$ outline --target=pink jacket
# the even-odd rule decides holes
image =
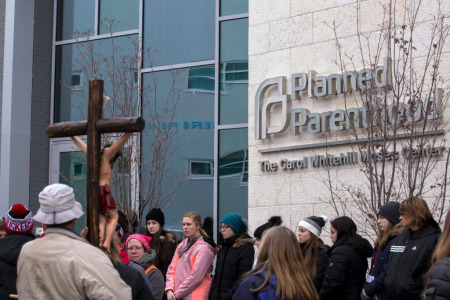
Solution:
[[[166,275],[166,290],[173,290],[176,299],[208,299],[208,295],[211,284],[210,269],[213,263],[214,258],[218,250],[203,240],[203,238],[199,238],[191,247],[191,248],[184,253],[181,258],[179,256],[180,252],[186,247],[188,240],[186,237],[178,246]]]

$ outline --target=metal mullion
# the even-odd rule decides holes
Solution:
[[[219,131],[220,130],[237,129],[248,128],[248,123],[240,123],[238,124],[234,124],[218,125],[214,126],[217,127]]]
[[[218,233],[218,211],[219,207],[218,202],[218,186],[219,182],[218,178],[219,172],[218,173],[219,153],[219,138],[218,140],[219,133],[218,129],[219,119],[219,106],[220,84],[220,69],[220,19],[220,0],[216,0],[215,23],[215,85],[214,108],[214,172],[213,195],[213,218],[214,222],[213,227],[213,236],[216,241],[218,240],[217,231]]]
[[[161,66],[157,67],[148,68],[144,68],[140,71],[143,73],[171,70],[176,69],[193,67],[207,65],[215,64],[215,60],[207,60],[205,61],[199,61],[195,62],[187,63],[172,65]]]
[[[95,8],[94,19],[95,17],[94,24],[94,36],[97,36],[99,31],[98,28],[98,24],[99,24],[98,20],[99,14],[99,0],[95,0]]]
[[[238,19],[247,18],[249,17],[249,14],[247,13],[241,13],[243,14],[238,14],[226,16],[218,17],[219,22],[221,21],[225,21]]]
[[[75,43],[88,41],[105,39],[113,37],[117,37],[136,34],[139,34],[139,29],[135,29],[133,30],[123,31],[110,34],[110,33],[85,37],[83,37],[77,40],[78,39],[74,39],[59,41],[55,42],[55,45],[59,46],[60,45],[73,44]]]

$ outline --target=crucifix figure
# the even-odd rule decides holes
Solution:
[[[145,126],[145,121],[142,117],[133,118],[103,119],[103,80],[89,80],[89,87],[88,121],[67,122],[52,124],[47,127],[47,134],[50,138],[61,137],[71,137],[79,148],[87,154],[87,205],[88,241],[93,245],[102,247],[109,251],[110,242],[115,229],[117,218],[117,210],[114,204],[110,201],[109,205],[99,205],[101,194],[106,192],[107,194],[104,200],[107,202],[110,195],[110,188],[109,184],[112,174],[112,166],[111,161],[123,146],[132,134],[132,132],[141,132]],[[101,133],[112,133],[114,132],[121,132],[125,133],[113,144],[105,149],[101,153]],[[87,134],[87,145],[75,136]],[[112,220],[106,229],[106,212]],[[100,227],[101,239],[99,244],[99,225]]]

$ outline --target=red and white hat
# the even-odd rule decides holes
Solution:
[[[7,235],[14,234],[21,234],[31,232],[33,228],[34,224],[31,211],[30,211],[22,204],[18,203],[11,206],[7,213],[5,217],[4,224],[5,230]]]

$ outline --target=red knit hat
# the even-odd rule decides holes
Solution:
[[[18,203],[11,206],[7,213],[4,221],[4,225],[7,235],[14,234],[19,234],[31,232],[34,224],[32,217],[32,213],[22,204]]]

